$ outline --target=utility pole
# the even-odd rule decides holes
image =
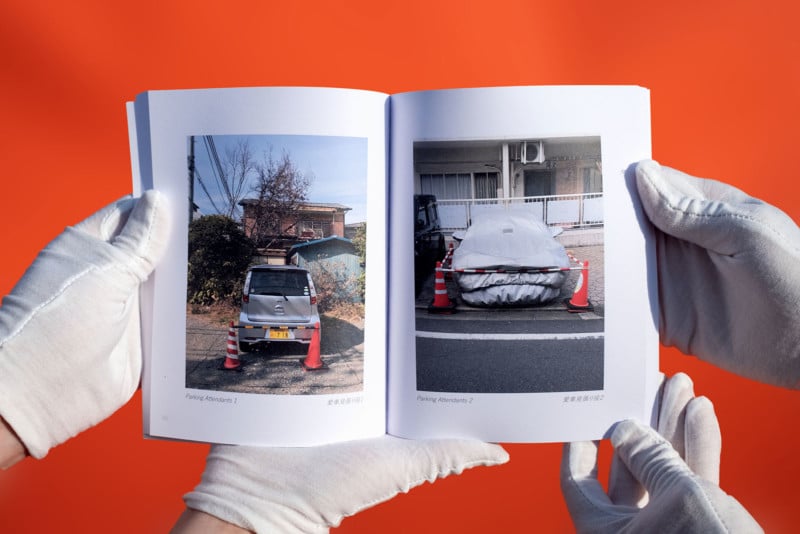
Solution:
[[[194,185],[195,163],[194,136],[190,136],[189,141],[188,170],[189,187],[188,218],[188,223],[191,224],[193,218],[194,206]]]

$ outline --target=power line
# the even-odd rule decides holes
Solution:
[[[217,151],[213,137],[213,136],[207,134],[204,138],[208,152],[212,161],[212,168],[216,166],[217,174],[217,178],[223,189],[231,211],[234,209],[235,200],[229,187],[228,182]],[[228,213],[229,217],[233,213]]]

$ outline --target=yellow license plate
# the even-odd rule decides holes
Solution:
[[[271,329],[269,332],[269,339],[290,339],[290,332],[287,330],[277,330]]]

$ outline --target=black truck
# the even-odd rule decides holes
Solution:
[[[414,216],[415,224],[414,241],[415,263],[415,292],[419,293],[424,283],[433,271],[437,261],[442,261],[446,252],[445,237],[440,224],[435,196],[428,194],[414,195]]]

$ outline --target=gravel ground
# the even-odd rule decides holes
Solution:
[[[305,371],[300,362],[307,357],[307,346],[293,343],[271,344],[262,349],[239,354],[240,366],[237,370],[223,370],[222,365],[226,356],[228,329],[227,322],[215,315],[187,313],[187,323],[186,388],[205,389],[217,391],[281,395],[302,395],[335,394],[361,391],[363,387],[363,321],[346,321],[326,316],[322,317],[320,358],[326,366],[325,370]]]

